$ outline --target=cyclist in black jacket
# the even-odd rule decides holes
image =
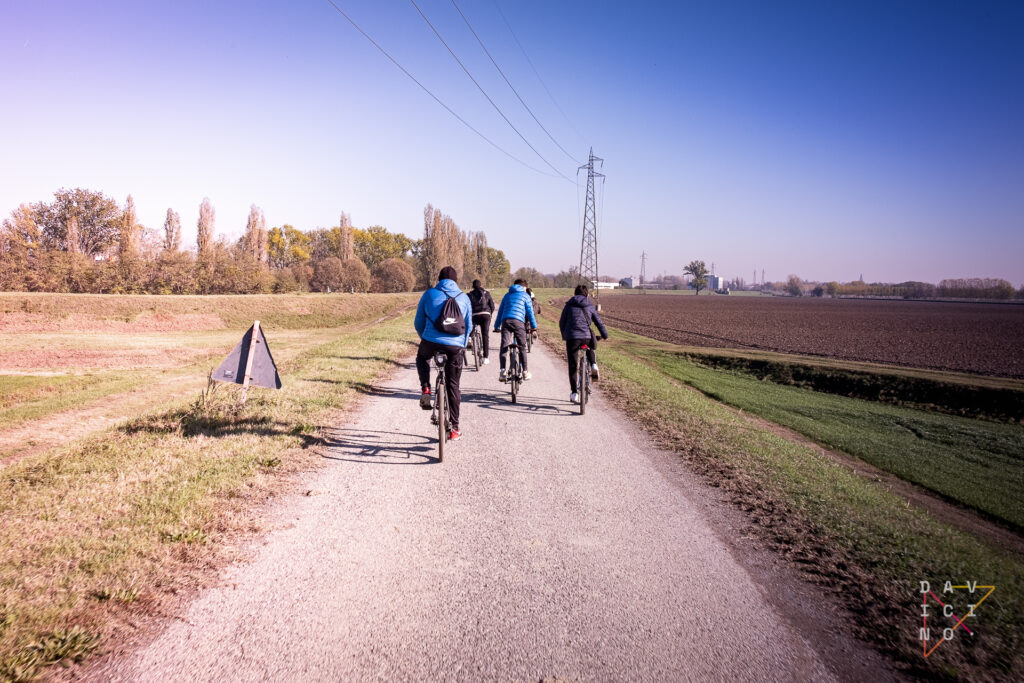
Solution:
[[[591,377],[598,380],[599,374],[596,362],[596,352],[597,340],[591,328],[591,323],[596,324],[603,339],[608,340],[607,331],[596,310],[594,304],[590,301],[588,287],[584,285],[578,285],[575,289],[574,296],[566,302],[561,315],[559,325],[562,337],[565,341],[568,364],[571,393],[570,400],[574,403],[580,400],[579,392],[580,388],[576,386],[577,361],[576,354],[582,345],[588,344],[587,356],[591,364]]]
[[[489,364],[489,335],[490,319],[495,309],[495,304],[489,291],[483,288],[480,280],[474,280],[472,289],[468,294],[472,307],[472,324],[481,328],[484,364]]]

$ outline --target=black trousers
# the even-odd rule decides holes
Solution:
[[[597,341],[596,336],[592,333],[590,340],[575,339],[566,341],[566,349],[568,364],[568,368],[571,392],[576,393],[579,388],[577,385],[577,373],[578,369],[577,352],[584,344],[588,344],[587,359],[592,365],[596,364],[596,349]]]
[[[506,319],[501,326],[500,369],[505,371],[507,362],[507,350],[514,335],[520,349],[520,361],[524,373],[528,368],[526,348],[526,329],[524,321]]]
[[[464,354],[464,349],[456,346],[441,345],[427,340],[421,340],[416,358],[416,365],[421,386],[421,390],[430,387],[430,365],[435,354],[439,352],[445,353],[447,357],[445,365],[446,379],[446,396],[450,409],[452,429],[458,430],[459,426],[461,395],[460,383],[463,366]]]
[[[473,314],[472,319],[473,325],[480,327],[482,339],[482,354],[484,358],[489,358],[489,353],[490,313],[484,313],[482,314]]]

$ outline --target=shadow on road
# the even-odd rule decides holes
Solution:
[[[519,393],[515,404],[511,403],[511,394],[509,390],[486,390],[475,389],[465,391],[462,395],[462,400],[464,405],[472,404],[486,409],[529,414],[571,414],[575,411],[563,407],[573,405],[567,401],[563,402],[559,401],[553,403],[548,399],[544,399],[533,397]]]
[[[340,429],[327,432],[322,437],[323,453],[322,457],[334,460],[373,464],[410,465],[437,464],[437,452],[436,439],[420,435],[395,432],[352,429]]]

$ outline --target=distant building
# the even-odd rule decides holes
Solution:
[[[619,285],[624,288],[634,288],[633,281],[633,277],[627,277],[619,280]]]
[[[615,282],[597,282],[595,287],[599,290],[608,289],[614,289],[619,287],[619,283]]]
[[[707,288],[710,290],[715,291],[723,289],[723,280],[720,276],[712,275],[707,275]]]

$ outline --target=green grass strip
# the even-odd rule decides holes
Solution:
[[[724,372],[699,366],[667,351],[647,350],[639,352],[666,375],[696,388],[711,397],[797,431],[820,444],[843,451],[902,478],[1024,529],[1024,426],[997,423],[889,405],[766,382],[747,375]]]

